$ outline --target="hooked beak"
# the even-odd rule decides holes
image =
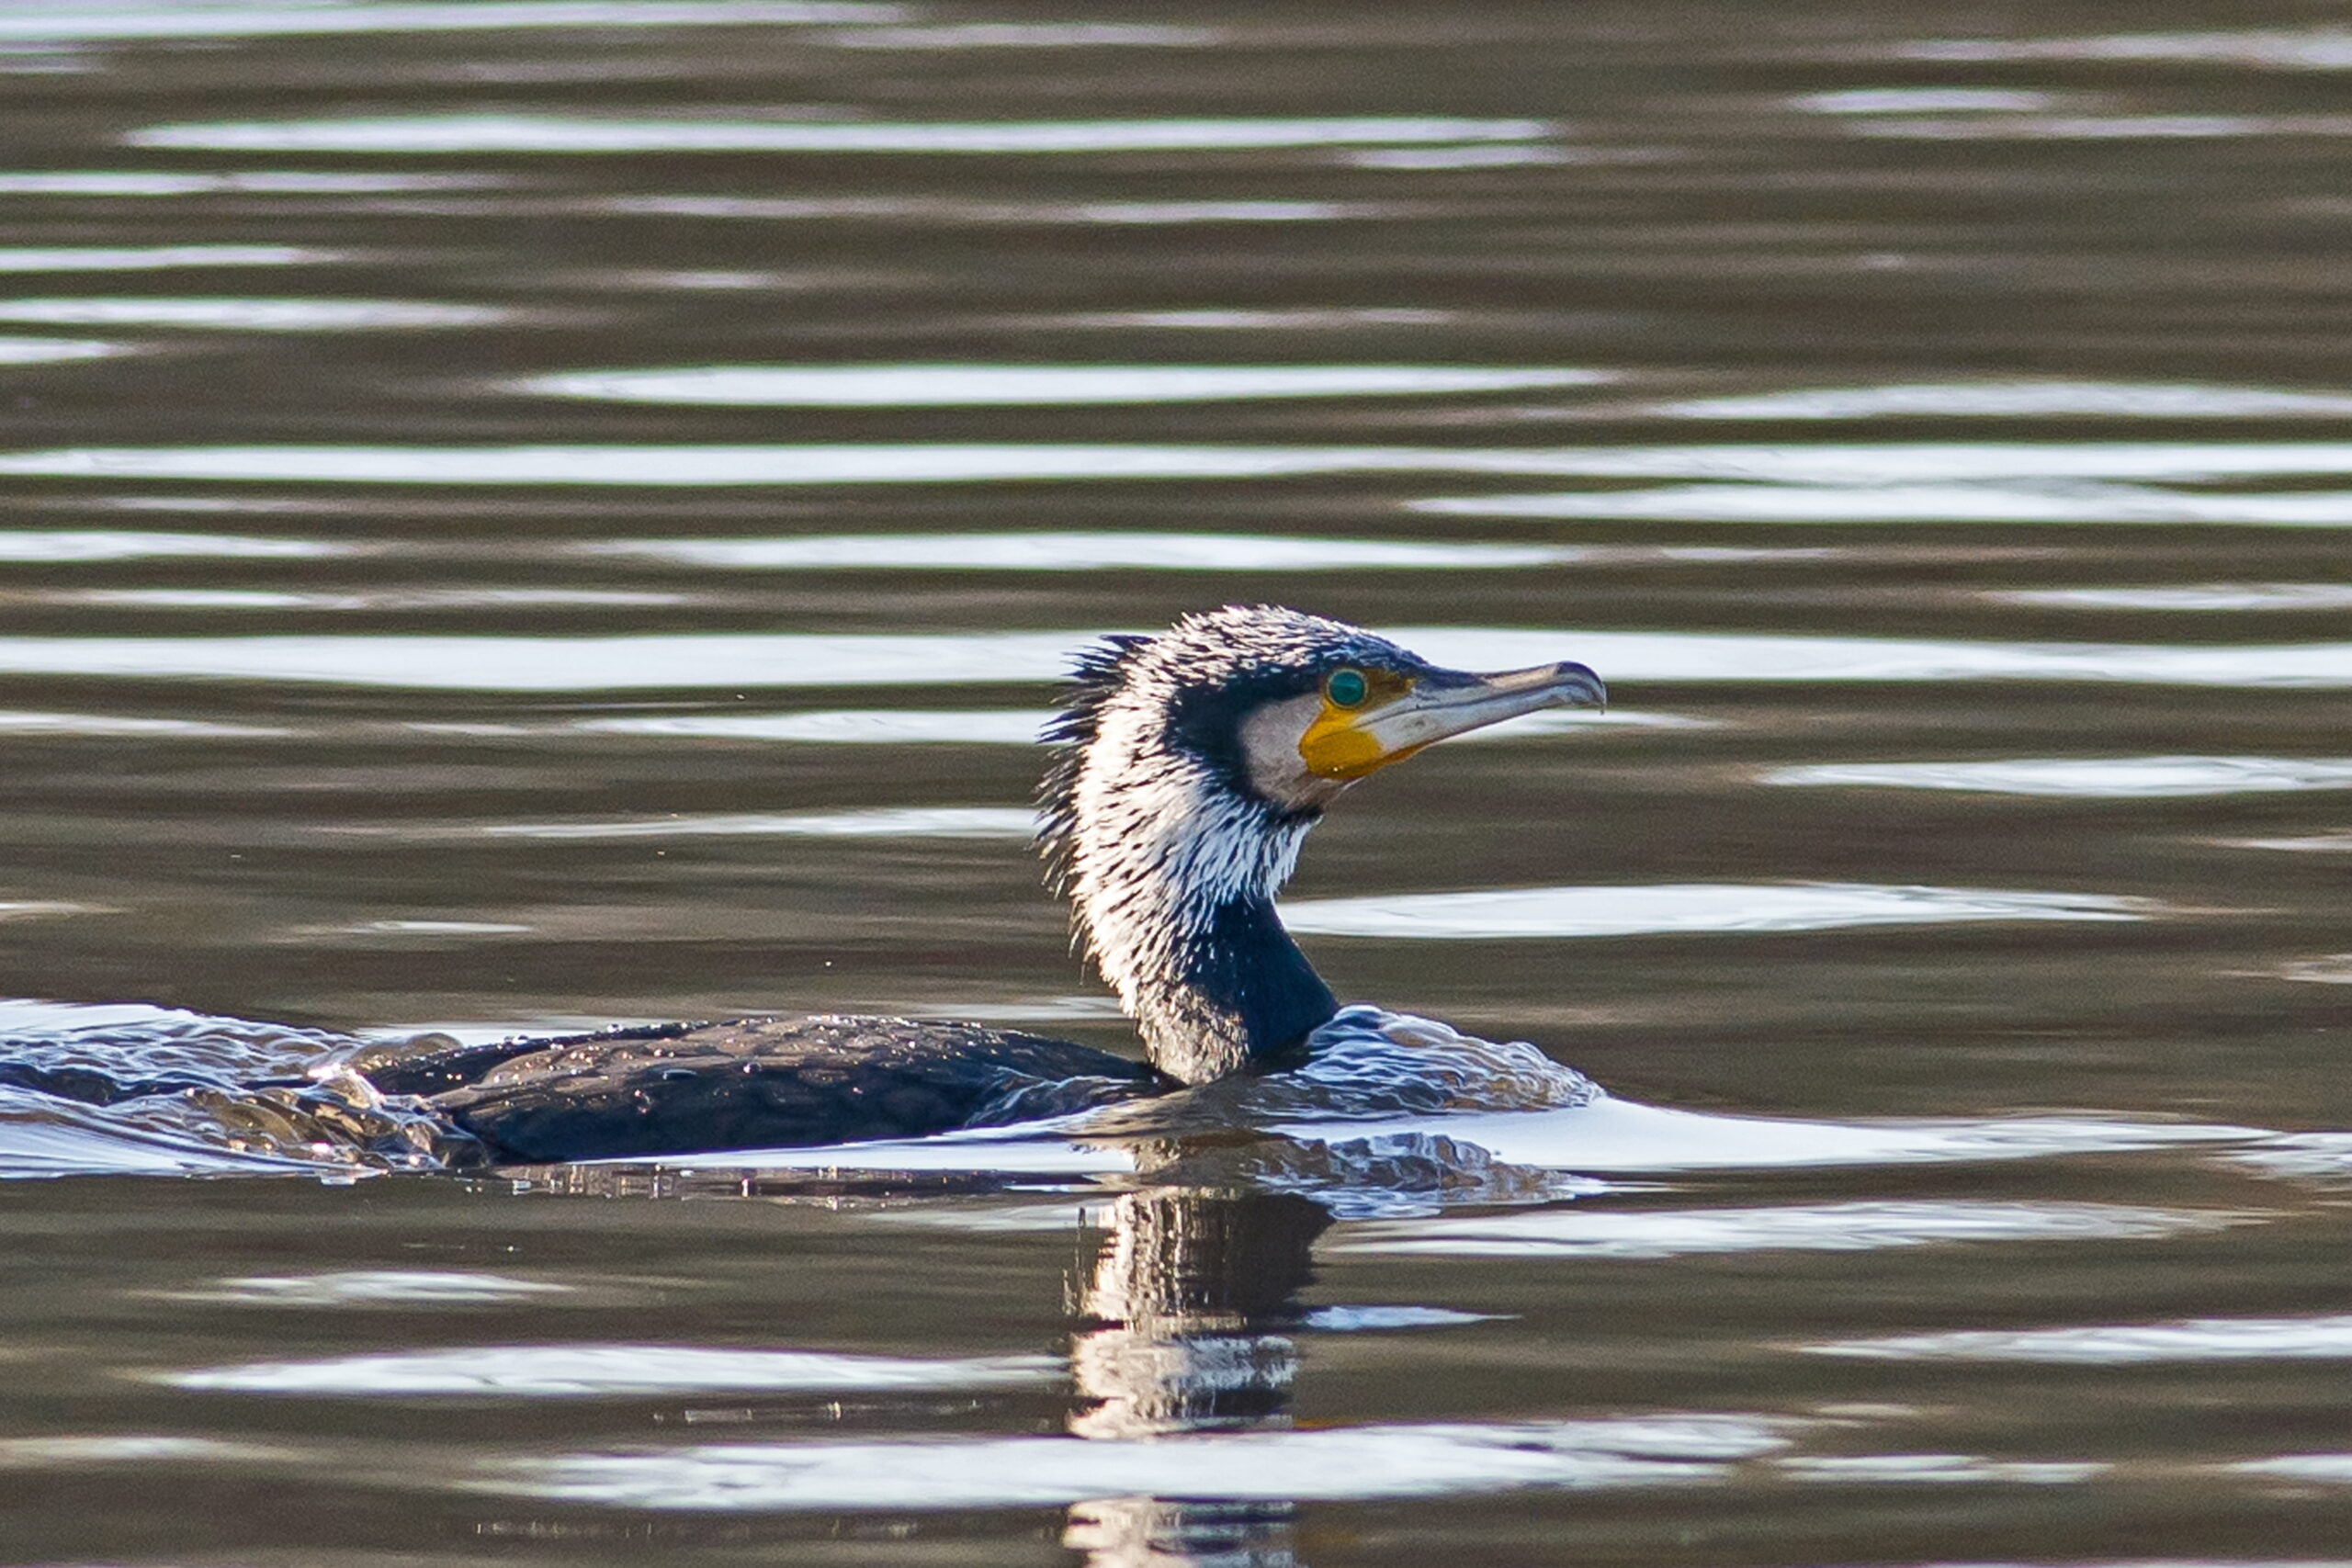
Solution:
[[[1378,705],[1353,712],[1329,708],[1310,727],[1299,746],[1301,755],[1316,775],[1350,782],[1406,758],[1440,740],[1545,708],[1564,706],[1605,708],[1607,690],[1597,673],[1579,662],[1561,662],[1487,675],[1438,670],[1418,679],[1408,692]]]

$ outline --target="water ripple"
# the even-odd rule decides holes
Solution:
[[[800,407],[1060,406],[1304,398],[1431,395],[1593,385],[1611,378],[1609,373],[1591,369],[1405,366],[1191,366],[910,364],[798,367],[712,367],[669,370],[607,370],[547,375],[514,383],[517,390],[558,397],[662,404]]]
[[[571,1285],[478,1272],[379,1269],[330,1271],[305,1275],[235,1277],[222,1280],[209,1288],[170,1292],[173,1299],[199,1302],[307,1308],[431,1305],[477,1305],[571,1292]]]
[[[284,332],[428,329],[486,325],[504,319],[509,312],[492,307],[431,302],[331,299],[176,298],[66,298],[0,299],[0,321],[70,325],[119,325],[201,330]],[[4,339],[0,344],[35,340]]]
[[[368,1397],[447,1394],[549,1397],[602,1396],[705,1391],[837,1392],[986,1388],[1051,1382],[1063,1375],[1059,1360],[1043,1356],[1007,1356],[954,1360],[929,1360],[786,1350],[729,1349],[662,1345],[520,1345],[370,1355],[308,1361],[264,1362],[152,1374],[153,1381],[186,1389],[261,1393]]]
[[[0,366],[23,366],[71,363],[109,357],[130,352],[127,345],[102,341],[0,335]],[[0,320],[7,320],[4,312],[0,312]]]
[[[1778,785],[1900,788],[2075,798],[2161,798],[2352,788],[2352,759],[2297,759],[2257,757],[2173,756],[2105,759],[2023,759],[1985,761],[1807,765],[1777,770],[1762,775],[1762,782]]]
[[[2016,1362],[2043,1364],[2118,1365],[2246,1359],[2352,1359],[2352,1315],[2300,1318],[2213,1318],[2156,1325],[1969,1331],[1891,1337],[1804,1347],[1815,1354],[1886,1359]]]
[[[1101,633],[1064,631],[949,634],[680,634],[582,637],[399,635],[179,637],[0,637],[0,672],[102,677],[287,681],[394,688],[543,692],[947,684],[1059,681],[1071,652]],[[2226,646],[2040,644],[1638,632],[1544,632],[1497,628],[1421,627],[1393,632],[1401,643],[1441,661],[1476,669],[1518,668],[1573,656],[1605,671],[1612,682],[1781,682],[2021,680],[2245,687],[2352,687],[2352,643]]]
[[[1066,571],[1136,570],[1507,570],[1579,560],[1589,553],[1577,547],[1469,542],[1332,539],[1220,534],[1044,532],[1012,534],[816,535],[787,538],[621,540],[583,544],[582,553],[640,558],[680,566],[732,570],[880,570]]]
[[[430,154],[488,152],[554,153],[744,152],[923,154],[1052,154],[1165,152],[1216,152],[1542,140],[1554,130],[1548,120],[1406,117],[1181,118],[1106,120],[931,122],[651,119],[516,114],[479,114],[286,121],[168,124],[132,130],[121,138],[129,146],[206,151]]]
[[[257,5],[200,0],[195,4],[81,6],[0,15],[0,39],[85,41],[447,32],[535,28],[724,27],[796,24],[850,24],[896,21],[907,14],[902,6],[855,0],[312,0],[300,5]]]
[[[729,814],[677,815],[605,821],[470,824],[455,831],[491,837],[592,840],[652,837],[809,837],[1027,840],[1035,830],[1034,814],[1026,808],[943,807],[901,807],[794,814]]]
[[[1864,1201],[1769,1208],[1595,1212],[1558,1208],[1524,1213],[1381,1222],[1361,1225],[1338,1246],[1340,1251],[1408,1255],[1538,1258],[1645,1259],[1759,1251],[1860,1251],[1974,1241],[2143,1239],[2249,1223],[2255,1216],[2208,1211],[2165,1210],[2098,1203],[1943,1201]]]
[[[286,266],[322,263],[341,259],[341,253],[296,246],[252,244],[170,244],[151,246],[0,247],[0,273],[106,272],[254,266]]]
[[[1564,886],[1306,900],[1285,903],[1281,911],[1285,926],[1300,933],[1407,940],[1571,938],[1668,933],[1785,932],[1886,925],[1998,920],[2129,921],[2154,919],[2166,909],[2155,900],[2103,895],[1829,883]]]
[[[714,1446],[635,1453],[586,1453],[518,1463],[474,1482],[476,1488],[582,1504],[672,1511],[907,1510],[1055,1506],[1106,1497],[1144,1496],[1276,1501],[1421,1496],[1497,1491],[1524,1486],[1615,1487],[1727,1479],[1732,1464],[1784,1448],[1796,1423],[1762,1417],[1694,1415],[1519,1424],[1430,1424],[1204,1434],[1141,1440],[1026,1437],[951,1440],[904,1439],[823,1444]]]

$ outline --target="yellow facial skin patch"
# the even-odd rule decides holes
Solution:
[[[1419,744],[1390,751],[1363,724],[1363,719],[1413,691],[1412,678],[1379,669],[1360,671],[1367,688],[1363,700],[1344,708],[1325,695],[1321,710],[1301,736],[1297,750],[1310,772],[1320,777],[1340,781],[1358,780],[1384,766],[1408,757],[1423,748]]]

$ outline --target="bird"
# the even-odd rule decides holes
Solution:
[[[341,1063],[379,1095],[417,1097],[502,1165],[688,1155],[904,1138],[1041,1119],[1257,1073],[1278,1074],[1341,1009],[1276,915],[1275,899],[1322,812],[1356,783],[1445,739],[1544,708],[1606,705],[1602,680],[1573,660],[1486,675],[1441,668],[1360,626],[1263,604],[1191,614],[1155,635],[1111,635],[1075,655],[1064,703],[1043,737],[1055,750],[1038,795],[1036,840],[1051,887],[1069,902],[1074,944],[1097,970],[1140,1035],[1145,1062],[1075,1043],[969,1023],[872,1017],[753,1018],[463,1045],[446,1040],[364,1049]]]

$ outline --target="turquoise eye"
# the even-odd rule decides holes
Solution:
[[[1345,708],[1356,706],[1364,701],[1368,694],[1368,683],[1363,672],[1352,669],[1341,669],[1329,676],[1326,683],[1326,695],[1333,705]]]

